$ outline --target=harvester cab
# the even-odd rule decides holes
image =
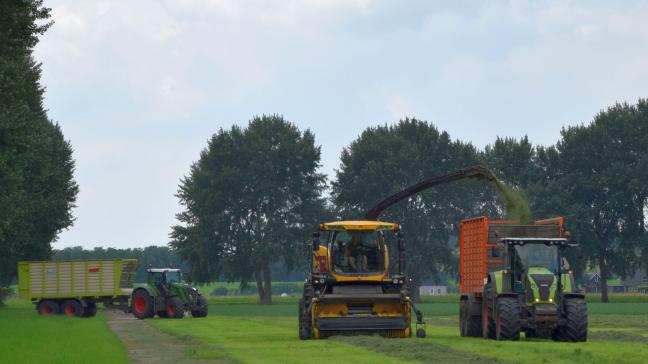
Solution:
[[[411,337],[411,322],[410,311],[414,310],[417,320],[417,336],[421,337],[425,336],[422,313],[416,309],[410,298],[407,279],[403,273],[404,242],[398,224],[378,221],[338,221],[320,225],[313,239],[312,252],[309,256],[309,270],[299,307],[299,335],[300,339],[320,338],[336,333],[369,333],[376,332],[389,337]],[[392,260],[398,267],[390,268],[389,246],[396,248],[397,254]]]
[[[545,338],[563,341],[585,341],[587,337],[587,309],[584,294],[576,291],[573,276],[565,255],[565,250],[574,245],[564,238],[562,228],[563,219],[559,217],[522,225],[508,221],[489,221],[486,217],[463,221],[461,225],[460,242],[461,291],[460,330],[462,336],[481,336],[502,340],[517,340],[523,330],[526,338]]]
[[[132,298],[132,311],[135,317],[140,319],[153,317],[157,314],[160,318],[183,318],[186,311],[190,311],[193,317],[203,317],[207,316],[208,310],[208,304],[206,298],[201,295],[196,288],[183,281],[181,270],[173,268],[149,268],[147,271],[147,284],[137,288],[133,291]]]

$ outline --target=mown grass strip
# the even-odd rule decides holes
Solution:
[[[13,363],[128,363],[125,347],[106,325],[105,318],[100,310],[97,317],[84,319],[80,318],[70,318],[63,316],[54,316],[44,317],[37,314],[33,305],[25,301],[17,300],[8,300],[6,307],[0,309],[0,336],[2,344],[2,351],[0,355],[0,362]]]

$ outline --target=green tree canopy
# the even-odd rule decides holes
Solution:
[[[293,265],[298,257],[295,253],[324,213],[324,202],[320,195],[325,185],[323,175],[319,173],[320,151],[310,131],[301,132],[296,126],[277,115],[253,118],[245,129],[233,127],[229,130],[221,130],[213,136],[197,162],[193,164],[189,175],[182,179],[177,196],[185,210],[177,216],[180,223],[172,228],[170,244],[190,266],[195,280],[205,282],[223,275],[231,280],[241,280],[244,286],[251,277],[255,279],[261,303],[271,303],[271,263],[280,260],[287,265]]]
[[[40,65],[33,60],[32,51],[38,38],[51,24],[47,22],[50,10],[42,6],[42,1],[5,1],[0,4],[0,286],[9,284],[16,274],[17,260],[47,259],[51,252],[51,242],[55,240],[60,232],[71,225],[73,221],[71,210],[76,199],[78,188],[73,178],[74,165],[71,146],[65,139],[59,126],[48,119],[43,104],[44,89],[40,84]]]

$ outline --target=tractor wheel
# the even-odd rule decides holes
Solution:
[[[160,310],[162,311],[157,311],[157,313],[158,317],[163,318],[169,318],[168,312],[165,310]]]
[[[564,326],[560,327],[556,330],[555,339],[560,341],[577,342],[583,342],[587,341],[588,329],[588,317],[586,301],[582,298],[575,297],[577,298],[566,298],[564,301],[564,311],[566,322]]]
[[[152,317],[155,313],[153,307],[153,299],[148,292],[143,289],[138,289],[133,293],[132,302],[132,310],[133,314],[136,318],[141,319]]]
[[[82,306],[79,301],[73,299],[71,300],[67,300],[63,303],[62,308],[62,313],[69,317],[80,317],[82,316],[84,311]]]
[[[60,312],[60,308],[59,304],[55,301],[51,300],[43,300],[38,303],[37,308],[39,315],[47,316],[52,315],[59,314]]]
[[[86,317],[86,318],[95,316],[97,311],[97,304],[94,302],[86,302],[86,307],[84,307],[82,317]]]
[[[208,313],[208,302],[207,300],[204,296],[200,295],[197,298],[197,307],[193,310],[191,310],[192,317],[197,318],[199,318],[206,317]]]
[[[519,340],[521,327],[520,318],[520,308],[518,299],[514,297],[501,297],[496,299],[496,318],[495,316],[496,326],[495,334],[497,340]]]
[[[181,299],[177,297],[170,297],[167,301],[167,312],[170,318],[183,318],[185,313],[184,309],[184,305]]]
[[[485,338],[496,339],[495,330],[495,321],[492,315],[492,307],[490,307],[489,302],[492,302],[491,295],[489,295],[489,286],[487,285],[484,289],[482,297],[482,313],[481,317],[482,327],[482,337]]]

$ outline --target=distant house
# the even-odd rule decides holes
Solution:
[[[420,286],[419,290],[420,296],[432,296],[447,295],[448,291],[448,290],[447,286],[425,285],[427,286]]]
[[[637,272],[633,277],[629,277],[625,279],[608,279],[607,284],[609,294],[610,293],[627,293],[631,292],[644,293],[648,293],[648,276],[646,276],[645,272]],[[593,272],[586,275],[586,279],[585,288],[587,293],[596,293],[600,292],[600,282],[601,278],[598,272]]]

